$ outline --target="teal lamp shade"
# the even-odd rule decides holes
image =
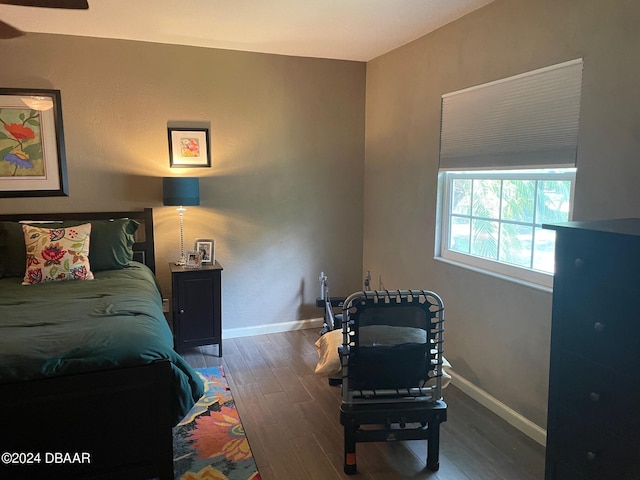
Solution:
[[[163,205],[168,206],[197,206],[200,204],[199,191],[199,177],[163,177]]]

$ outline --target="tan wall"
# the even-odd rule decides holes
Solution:
[[[640,64],[637,60],[637,47],[640,43],[640,4],[630,0],[498,0],[412,43],[367,63],[364,264],[376,281],[381,274],[385,288],[431,288],[442,294],[446,307],[446,331],[445,354],[458,373],[537,424],[545,427],[551,306],[552,294],[433,260],[434,249],[441,94],[583,56],[584,75],[574,219],[587,219],[638,216],[640,209],[637,181],[640,177]]]
[[[319,292],[318,274],[322,269],[329,274],[335,291],[359,288],[361,277],[364,134],[365,64],[134,42],[64,36],[29,34],[22,38],[2,41],[0,86],[18,88],[52,88],[61,90],[70,192],[67,198],[0,199],[0,210],[7,213],[138,209],[154,206],[158,276],[166,297],[171,290],[167,262],[178,257],[178,218],[175,207],[162,207],[161,177],[184,174],[201,177],[201,207],[189,207],[185,215],[185,241],[189,249],[195,238],[214,238],[217,243],[217,258],[223,266],[223,329],[257,326],[322,316],[313,304]],[[212,168],[204,169],[169,169],[167,133],[167,122],[203,122],[211,127]]]

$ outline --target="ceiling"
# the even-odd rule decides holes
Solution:
[[[69,10],[0,5],[0,19],[26,32],[36,32],[132,40],[299,56],[363,61],[367,61],[418,38],[493,1],[487,0],[89,0],[90,10]]]

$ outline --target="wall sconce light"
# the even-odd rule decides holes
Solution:
[[[184,206],[197,206],[200,204],[199,193],[199,178],[195,177],[163,177],[163,205],[168,206],[178,206],[180,233],[180,259],[176,261],[176,265],[186,265],[186,259],[184,249],[183,222]]]

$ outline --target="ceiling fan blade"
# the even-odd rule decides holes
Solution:
[[[17,38],[24,35],[24,32],[23,32],[8,24],[0,20],[0,39],[8,39]]]
[[[0,0],[0,4],[14,5],[19,6],[42,7],[51,8],[74,9],[89,9],[88,0]]]

